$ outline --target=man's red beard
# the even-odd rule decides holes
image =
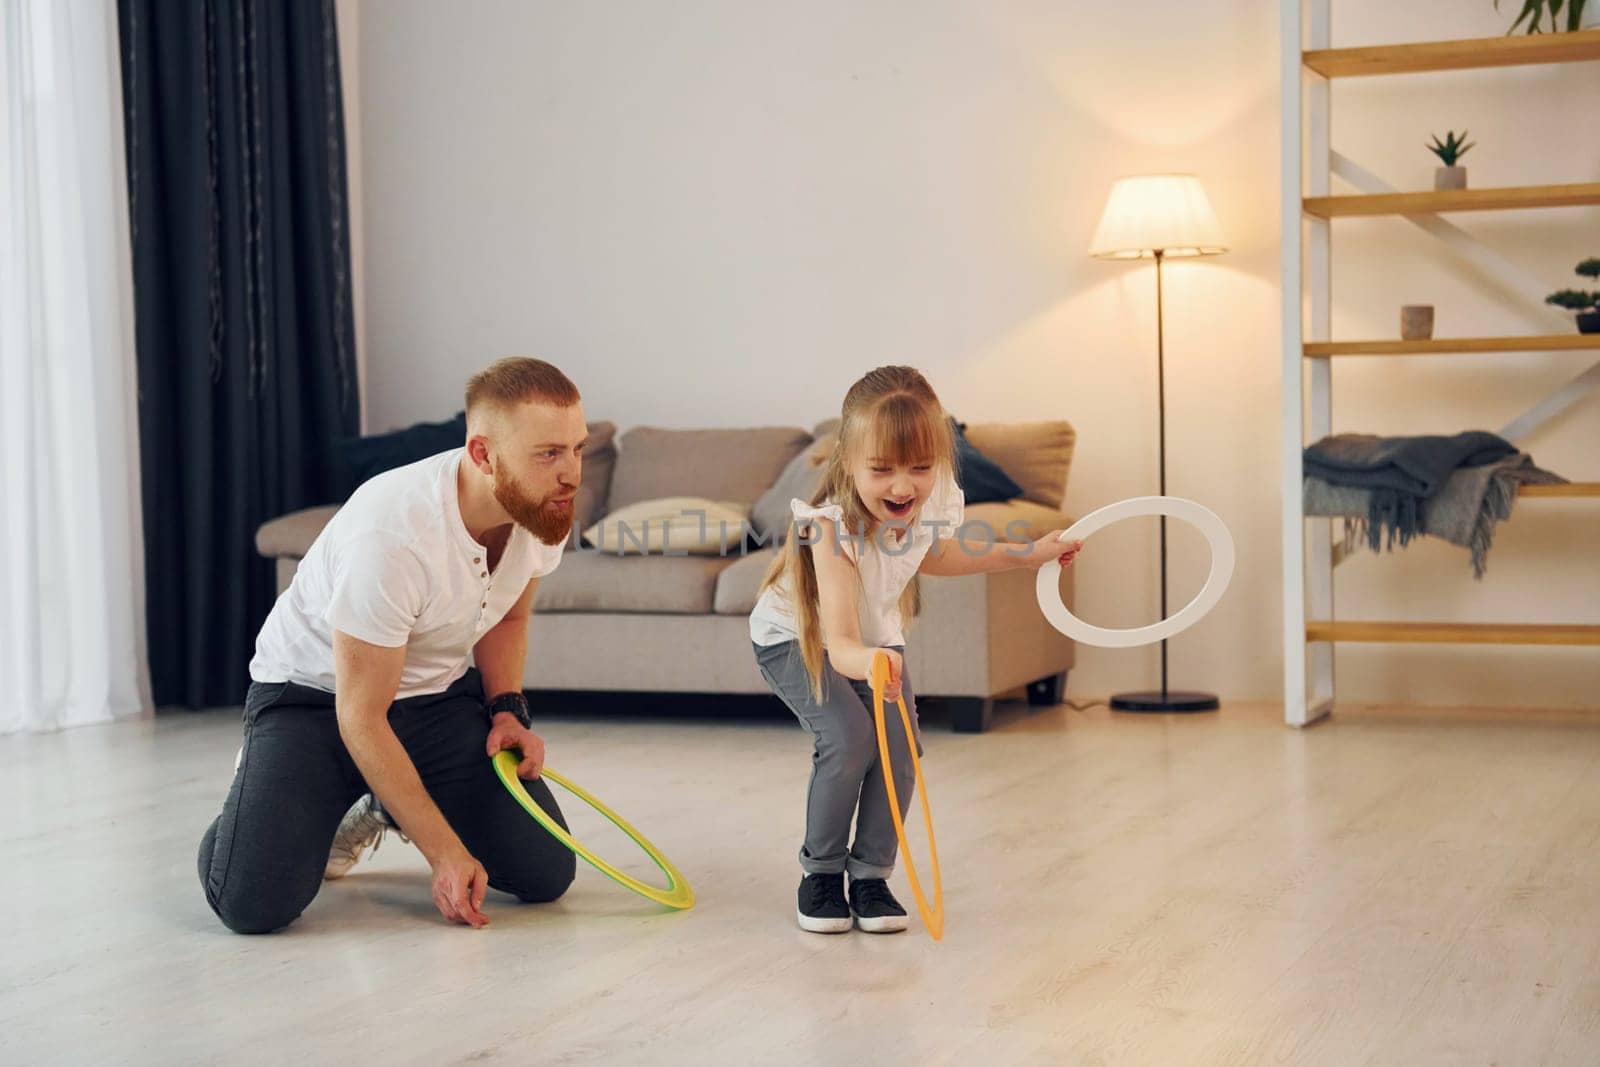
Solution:
[[[575,516],[571,497],[565,498],[568,502],[566,507],[557,507],[551,498],[535,499],[525,494],[519,485],[509,479],[502,480],[497,473],[494,483],[494,497],[516,523],[526,529],[542,542],[555,545],[564,543],[570,531]]]

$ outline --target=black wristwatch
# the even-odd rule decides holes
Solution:
[[[528,702],[522,691],[507,691],[492,698],[486,705],[486,712],[491,726],[496,715],[502,713],[511,713],[524,728],[531,728],[531,713]]]

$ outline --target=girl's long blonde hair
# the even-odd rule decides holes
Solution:
[[[852,467],[859,457],[877,457],[893,465],[932,463],[941,478],[954,469],[954,438],[950,421],[931,386],[918,370],[905,366],[886,366],[873,369],[850,387],[843,402],[836,438],[816,445],[827,450],[821,482],[809,503],[835,502],[842,506],[843,518],[838,531],[840,538],[864,533],[869,540],[878,534],[878,523],[856,491]],[[780,582],[787,589],[797,623],[801,653],[816,699],[822,700],[824,647],[817,580],[813,556],[793,529],[763,579],[761,590]],[[900,596],[901,617],[908,621],[917,613],[919,590],[915,577]],[[818,550],[833,550],[835,546],[818,541]]]

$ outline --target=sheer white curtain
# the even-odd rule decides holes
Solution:
[[[141,714],[149,708],[129,241],[115,0],[0,0],[0,732],[48,730]]]

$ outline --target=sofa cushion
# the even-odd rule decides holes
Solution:
[[[558,569],[540,580],[535,596],[534,611],[542,613],[567,612],[630,612],[676,614],[711,614],[718,575],[738,557],[700,556],[619,556],[586,551],[566,553]]]
[[[967,503],[977,504],[1010,500],[1024,496],[1023,488],[1013,480],[1001,466],[976,447],[965,434],[965,425],[952,419],[956,460],[955,476]]]
[[[1052,508],[1059,508],[1064,499],[1075,442],[1075,432],[1071,424],[1063,420],[1048,422],[968,424],[966,434],[970,442],[996,463],[1022,487],[1024,498]]]
[[[574,529],[580,531],[596,521],[604,512],[610,489],[617,453],[614,422],[598,421],[587,423],[588,439],[583,452],[582,479],[574,505]],[[576,547],[578,538],[570,537],[566,545],[569,550]]]
[[[725,555],[743,543],[749,510],[747,506],[736,502],[719,502],[696,497],[670,497],[635,504],[610,513],[582,532],[585,545],[617,555],[683,553],[706,556]]]
[[[756,502],[750,513],[750,525],[762,544],[780,544],[786,540],[793,525],[791,501],[797,498],[809,501],[821,483],[825,453],[822,446],[813,443],[802,449],[786,466],[775,482]]]
[[[811,440],[803,429],[793,428],[674,430],[639,426],[622,435],[607,508],[610,512],[642,501],[671,496],[697,496],[752,505],[775,480],[788,462]]]
[[[731,615],[748,614],[753,610],[759,595],[759,588],[768,568],[777,554],[775,549],[765,549],[735,560],[719,576],[716,586],[714,601],[714,609],[717,614]]]
[[[281,558],[302,559],[316,538],[339,509],[339,504],[309,508],[290,513],[262,524],[257,530],[256,545],[259,554],[268,558]]]

